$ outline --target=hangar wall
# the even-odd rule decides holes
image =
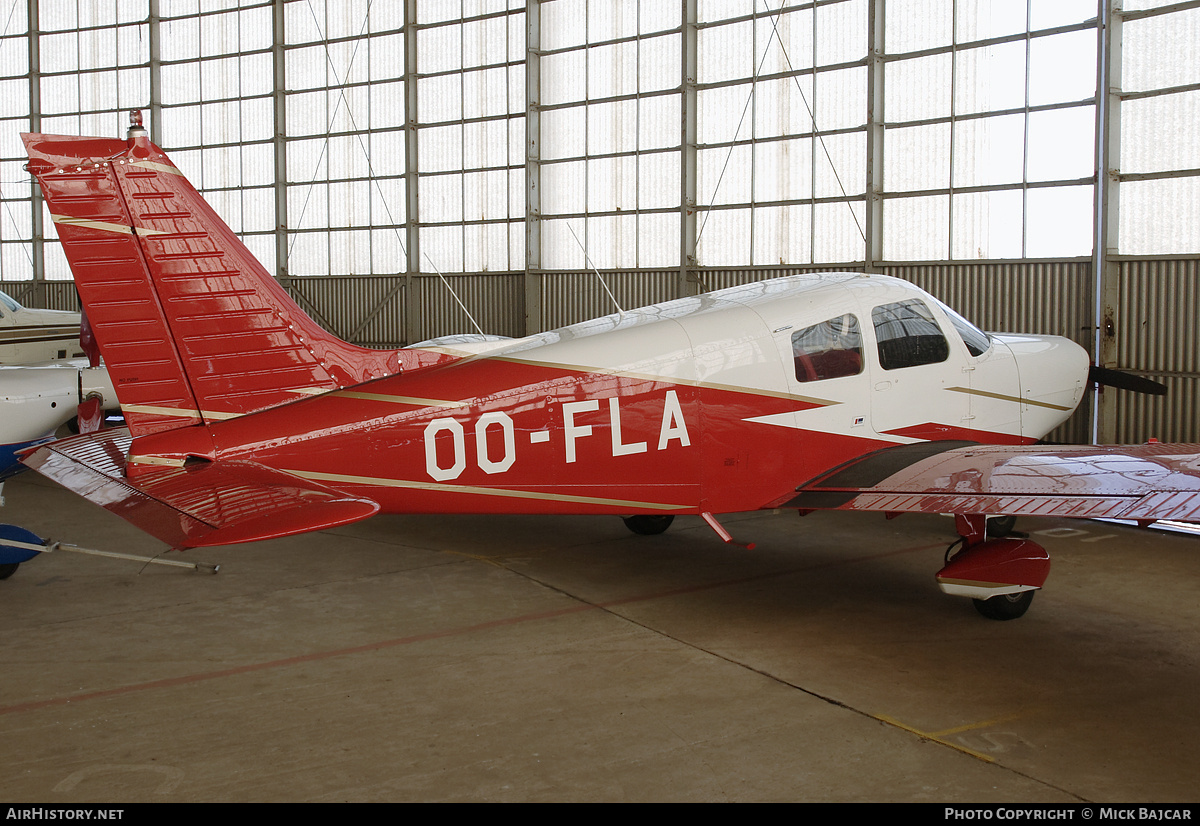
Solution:
[[[70,306],[74,300],[53,231],[19,166],[18,130],[120,134],[124,108],[148,106],[152,133],[306,309],[327,328],[359,344],[387,346],[473,329],[448,284],[487,333],[520,335],[612,311],[589,262],[599,267],[623,306],[635,306],[785,273],[837,269],[890,273],[919,283],[989,330],[1062,333],[1084,344],[1108,364],[1166,380],[1174,392],[1167,403],[1112,393],[1099,408],[1103,440],[1200,440],[1193,401],[1200,392],[1200,367],[1187,310],[1196,306],[1200,247],[1200,172],[1192,123],[1200,113],[1200,67],[1191,45],[1200,35],[1200,1],[1012,0],[409,0],[388,4],[357,0],[14,0],[0,42],[0,167],[5,220],[0,221],[0,285],[29,305]],[[1087,442],[1092,430],[1081,415],[1058,438]]]

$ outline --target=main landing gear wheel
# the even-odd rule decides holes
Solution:
[[[636,515],[622,518],[625,524],[629,530],[636,534],[643,535],[657,535],[666,531],[674,520],[674,515]]]
[[[989,619],[1001,621],[1016,619],[1024,615],[1032,602],[1035,590],[1029,590],[1016,593],[996,596],[985,600],[973,599],[974,606],[981,615]]]
[[[0,564],[0,581],[5,580],[12,576],[17,570],[19,566],[19,563],[11,563],[7,564]]]
[[[1017,517],[1013,515],[991,517],[987,519],[987,527],[986,531],[988,536],[994,538],[1003,538],[1014,534]]]

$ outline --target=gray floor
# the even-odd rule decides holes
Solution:
[[[723,546],[699,519],[683,518],[662,537],[634,537],[614,517],[383,517],[323,534],[181,555],[222,564],[218,576],[62,553],[32,559],[0,587],[3,679],[0,683],[0,798],[9,802],[546,800],[673,801],[1196,801],[1200,766],[1200,539],[1087,522],[1026,520],[1055,559],[1051,578],[1026,618],[1005,624],[980,619],[967,601],[941,596],[931,578],[954,531],[946,517],[763,513],[729,518],[734,537],[759,543],[753,552]],[[80,545],[152,555],[162,547],[122,521],[29,473],[7,484],[0,519]]]

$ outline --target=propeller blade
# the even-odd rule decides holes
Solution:
[[[1145,394],[1163,396],[1167,394],[1167,387],[1162,383],[1126,372],[1092,365],[1089,370],[1089,382]]]

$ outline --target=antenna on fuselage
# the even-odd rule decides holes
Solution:
[[[593,271],[616,308],[619,314],[623,316],[625,312],[615,297],[604,278],[595,266],[590,257],[585,246],[582,243],[568,221],[566,225],[572,236],[580,247],[584,254],[586,263]]]

